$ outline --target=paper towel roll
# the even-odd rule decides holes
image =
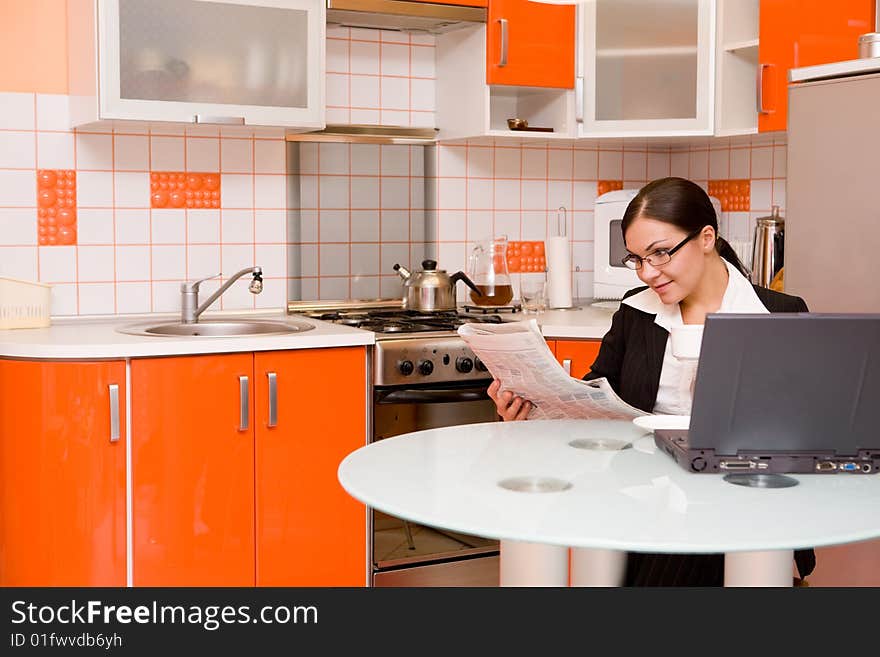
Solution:
[[[547,243],[548,289],[548,307],[553,308],[568,308],[572,306],[571,285],[571,273],[570,242],[568,237],[557,236],[548,238]]]

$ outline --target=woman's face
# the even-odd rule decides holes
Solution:
[[[656,267],[645,261],[636,272],[640,280],[653,289],[664,304],[678,303],[690,295],[696,288],[704,272],[706,261],[705,255],[709,249],[714,248],[714,240],[711,229],[699,234],[673,253],[670,260],[666,264]],[[645,217],[640,217],[630,224],[624,237],[626,247],[628,251],[643,258],[652,254],[659,249],[670,250],[687,237],[688,233],[672,224]]]

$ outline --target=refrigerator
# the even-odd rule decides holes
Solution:
[[[792,70],[789,88],[785,242],[785,292],[803,297],[812,312],[880,313],[880,58],[858,60]]]

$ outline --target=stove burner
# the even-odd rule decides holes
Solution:
[[[334,311],[305,313],[309,317],[359,328],[381,334],[396,334],[446,331],[451,333],[464,323],[503,323],[504,321],[499,314],[479,314],[475,315],[453,311],[447,311],[432,313],[394,309],[376,309],[378,310]],[[480,310],[493,310],[497,312],[498,308]]]

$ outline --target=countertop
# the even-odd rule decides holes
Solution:
[[[151,357],[175,355],[281,350],[328,347],[370,345],[376,341],[372,332],[295,315],[289,315],[280,310],[275,312],[205,313],[204,319],[265,319],[279,321],[298,319],[314,324],[316,328],[302,333],[263,336],[213,337],[135,336],[118,332],[116,328],[148,321],[175,321],[178,315],[170,314],[55,319],[49,328],[0,330],[0,357],[43,359],[98,359]],[[507,320],[522,320],[536,318],[546,338],[600,339],[610,327],[613,309],[594,307],[591,299],[577,300],[572,310],[547,310],[539,315],[516,313],[503,315]]]
[[[301,349],[327,347],[370,345],[374,343],[374,333],[314,319],[306,320],[316,328],[300,333],[258,336],[221,337],[140,336],[120,333],[117,328],[152,320],[160,324],[163,320],[174,321],[180,316],[154,314],[147,316],[124,316],[108,318],[57,320],[48,328],[0,330],[0,357],[43,359],[97,359],[151,357],[159,356]],[[278,312],[204,314],[203,319],[262,319],[282,322],[302,318]]]
[[[880,536],[880,475],[790,475],[800,483],[790,488],[754,488],[730,484],[717,474],[689,474],[655,447],[653,437],[626,421],[590,420],[552,420],[462,425],[400,435],[361,447],[343,460],[337,472],[342,486],[357,500],[392,515],[436,527],[491,538],[565,546],[646,552],[705,553],[793,549],[853,542]],[[517,477],[532,482],[551,479],[569,485],[567,489],[550,492],[522,492],[498,484]],[[577,448],[570,443],[584,439],[627,440],[633,447],[619,450]]]

